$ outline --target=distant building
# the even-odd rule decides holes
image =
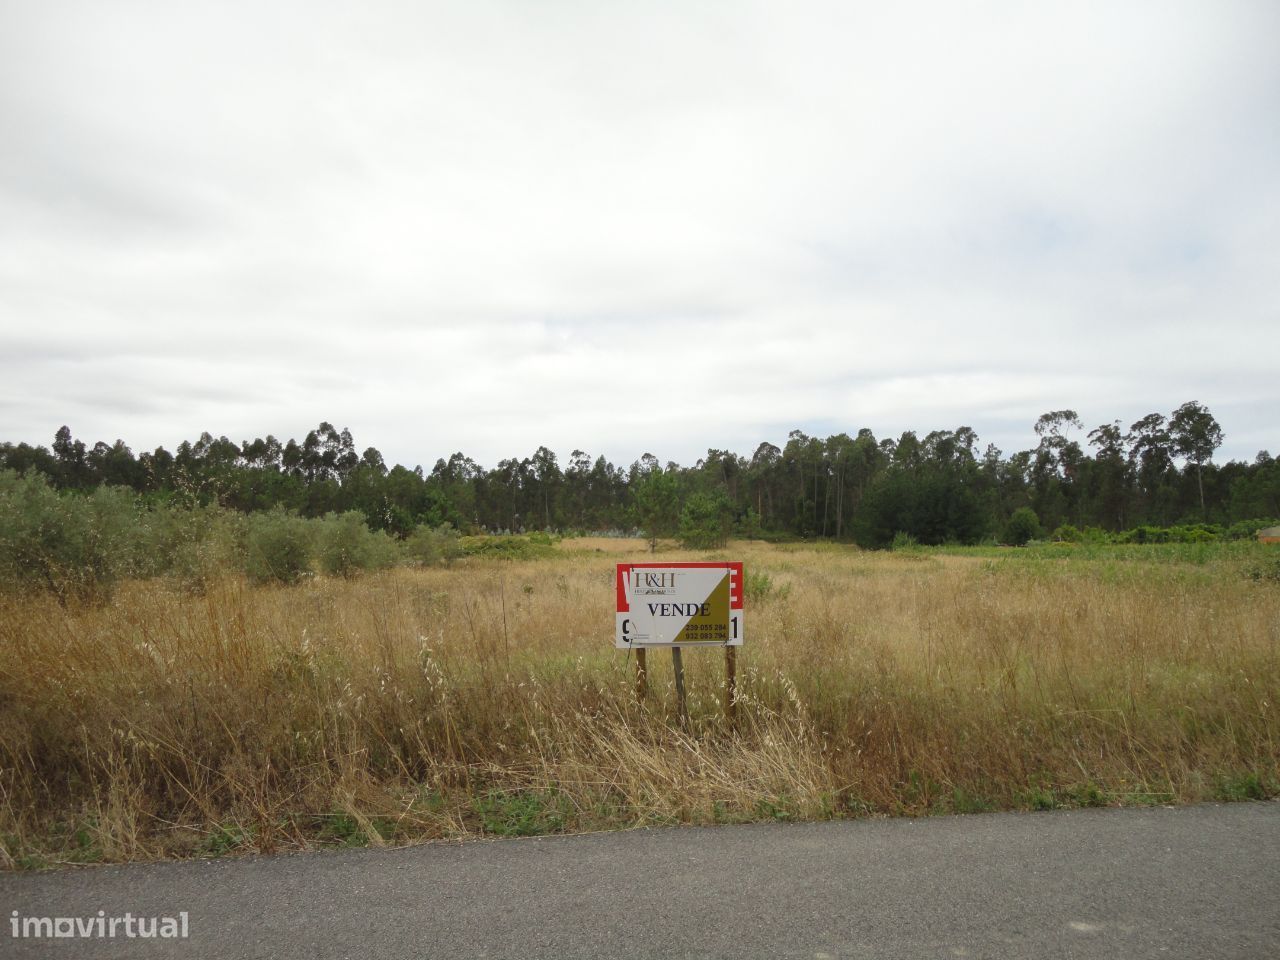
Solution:
[[[1280,525],[1275,527],[1265,528],[1258,531],[1257,535],[1259,542],[1266,543],[1280,543]]]

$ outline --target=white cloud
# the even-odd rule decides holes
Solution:
[[[1029,444],[1038,413],[1071,405],[1091,424],[1202,400],[1220,416],[1232,456],[1280,446],[1274,434],[1280,184],[1280,65],[1271,52],[1280,10],[1258,3],[788,5],[447,4],[44,4],[4,8],[0,31],[0,341],[6,354],[0,410],[6,438],[46,442],[63,421],[86,439],[123,437],[140,449],[212,431],[235,437],[301,434],[321,419],[351,426],[357,440],[411,465],[462,449],[486,464],[544,443],[564,455],[577,446],[627,463],[645,451],[688,462],[710,445],[746,452],[793,427],[896,432],[968,425],[1009,451]]]

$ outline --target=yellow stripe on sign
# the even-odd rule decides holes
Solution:
[[[700,605],[706,611],[705,615],[700,612],[694,615],[679,632],[672,643],[679,644],[708,643],[727,643],[730,638],[730,577],[727,569],[722,578]]]

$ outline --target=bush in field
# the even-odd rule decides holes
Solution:
[[[58,493],[39,475],[20,476],[11,472],[0,474],[0,582],[13,586],[51,590],[62,596],[92,597],[106,595],[117,580],[175,574],[185,585],[198,586],[215,572],[236,567],[236,538],[232,514],[217,507],[187,508],[160,503],[146,508],[128,488],[102,486],[88,495],[66,491]]]
[[[1138,544],[1153,543],[1163,543],[1168,541],[1167,531],[1161,528],[1138,526],[1117,536],[1116,541],[1120,543],[1134,543]]]
[[[791,593],[791,583],[778,585],[768,573],[746,569],[744,579],[744,596],[749,602],[760,603],[775,598],[784,601]]]
[[[1211,524],[1194,524],[1177,529],[1178,542],[1193,543],[1200,543],[1215,542],[1221,539],[1221,528]]]
[[[1230,540],[1254,539],[1260,530],[1280,525],[1280,520],[1272,519],[1254,519],[1256,520],[1239,521],[1230,525],[1223,533],[1223,538]]]
[[[143,533],[147,528],[148,512],[139,501],[134,491],[124,487],[99,487],[84,498],[89,536],[87,557],[92,565],[92,573],[96,581],[108,586],[119,578],[145,576],[151,572],[154,563]]]
[[[1280,551],[1270,550],[1264,555],[1260,557],[1246,568],[1246,573],[1249,578],[1256,582],[1280,583]]]
[[[553,555],[555,551],[554,541],[547,535],[536,533],[528,536],[509,535],[505,536],[485,536],[463,537],[459,539],[457,547],[462,555],[494,559],[515,560],[536,559]]]
[[[135,531],[138,547],[143,556],[132,572],[133,577],[170,576],[183,588],[199,593],[215,578],[241,568],[246,517],[215,504],[190,507],[159,502],[141,513]]]
[[[1020,507],[1014,511],[1004,528],[1002,538],[1005,543],[1017,546],[1024,546],[1031,540],[1038,537],[1041,531],[1039,520],[1034,511],[1028,507]]]
[[[898,531],[894,535],[889,548],[894,551],[903,551],[915,549],[919,547],[919,542],[915,537],[908,533]]]
[[[723,546],[728,541],[732,525],[732,506],[723,493],[718,491],[714,494],[696,493],[689,497],[680,515],[679,538],[684,548],[707,549]]]
[[[394,564],[397,558],[395,544],[383,531],[372,532],[367,526],[363,514],[357,511],[351,511],[341,514],[329,514],[319,523],[316,535],[318,565],[323,572],[330,575],[351,576],[362,571],[385,568]]]
[[[311,571],[311,534],[307,522],[281,509],[276,509],[266,513],[251,515],[248,519],[245,542],[244,569],[253,582],[263,583],[267,582],[294,583]]]
[[[189,510],[174,510],[179,537],[174,544],[165,572],[187,589],[198,593],[204,591],[211,581],[239,567],[244,551],[245,529],[248,521],[244,515],[215,506]]]
[[[64,511],[58,495],[39,474],[30,473],[21,476],[12,471],[0,472],[0,577],[6,586],[54,586],[70,558],[83,552],[84,531],[81,518],[71,521]]]
[[[1216,542],[1222,538],[1223,533],[1222,528],[1212,524],[1191,524],[1178,526],[1164,527],[1140,526],[1116,536],[1116,542],[1121,543],[1147,544],[1188,543],[1203,543]]]
[[[109,590],[114,581],[142,567],[147,556],[136,536],[141,510],[131,492],[121,488],[100,488],[87,497],[75,494],[59,494],[38,474],[19,475],[11,470],[0,472],[0,584],[11,587],[44,588],[63,596],[89,597]]]
[[[459,541],[458,531],[446,523],[436,528],[425,525],[416,527],[405,541],[403,547],[403,553],[410,564],[421,566],[429,566],[448,560],[454,559],[463,554]]]
[[[1050,536],[1051,541],[1057,542],[1091,544],[1103,544],[1115,542],[1115,536],[1102,528],[1091,526],[1080,529],[1071,524],[1062,524],[1053,530]]]

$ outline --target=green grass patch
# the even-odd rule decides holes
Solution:
[[[77,825],[73,825],[69,835],[69,847],[67,857],[69,862],[81,864],[89,864],[98,863],[103,860],[103,852],[97,840],[96,822],[91,818]]]
[[[1256,772],[1242,772],[1236,774],[1220,775],[1215,781],[1214,798],[1226,802],[1237,802],[1265,800],[1276,793],[1276,783],[1266,783]]]
[[[797,818],[795,805],[788,797],[780,796],[781,797],[765,798],[758,800],[755,806],[755,811],[759,819],[770,820],[778,822],[791,822]]]
[[[974,814],[990,812],[997,808],[993,803],[981,795],[961,787],[955,787],[952,792],[947,807],[949,811],[959,814]]]
[[[253,832],[237,824],[220,825],[210,833],[200,848],[200,853],[209,856],[220,856],[242,847],[253,845],[254,839]]]
[[[319,838],[322,842],[335,843],[344,847],[363,847],[372,844],[375,838],[370,835],[370,830],[361,824],[359,820],[341,811],[322,818]],[[375,834],[378,841],[389,841],[395,838],[396,830],[394,821],[384,817],[372,817],[367,820],[368,825]]]
[[[474,801],[474,807],[486,834],[504,837],[533,836],[558,833],[565,831],[569,813],[569,805],[566,797],[553,790],[530,790],[491,791]]]
[[[1091,782],[1072,785],[1063,789],[1059,794],[1061,806],[1080,808],[1105,807],[1109,801],[1108,794],[1097,785]]]

